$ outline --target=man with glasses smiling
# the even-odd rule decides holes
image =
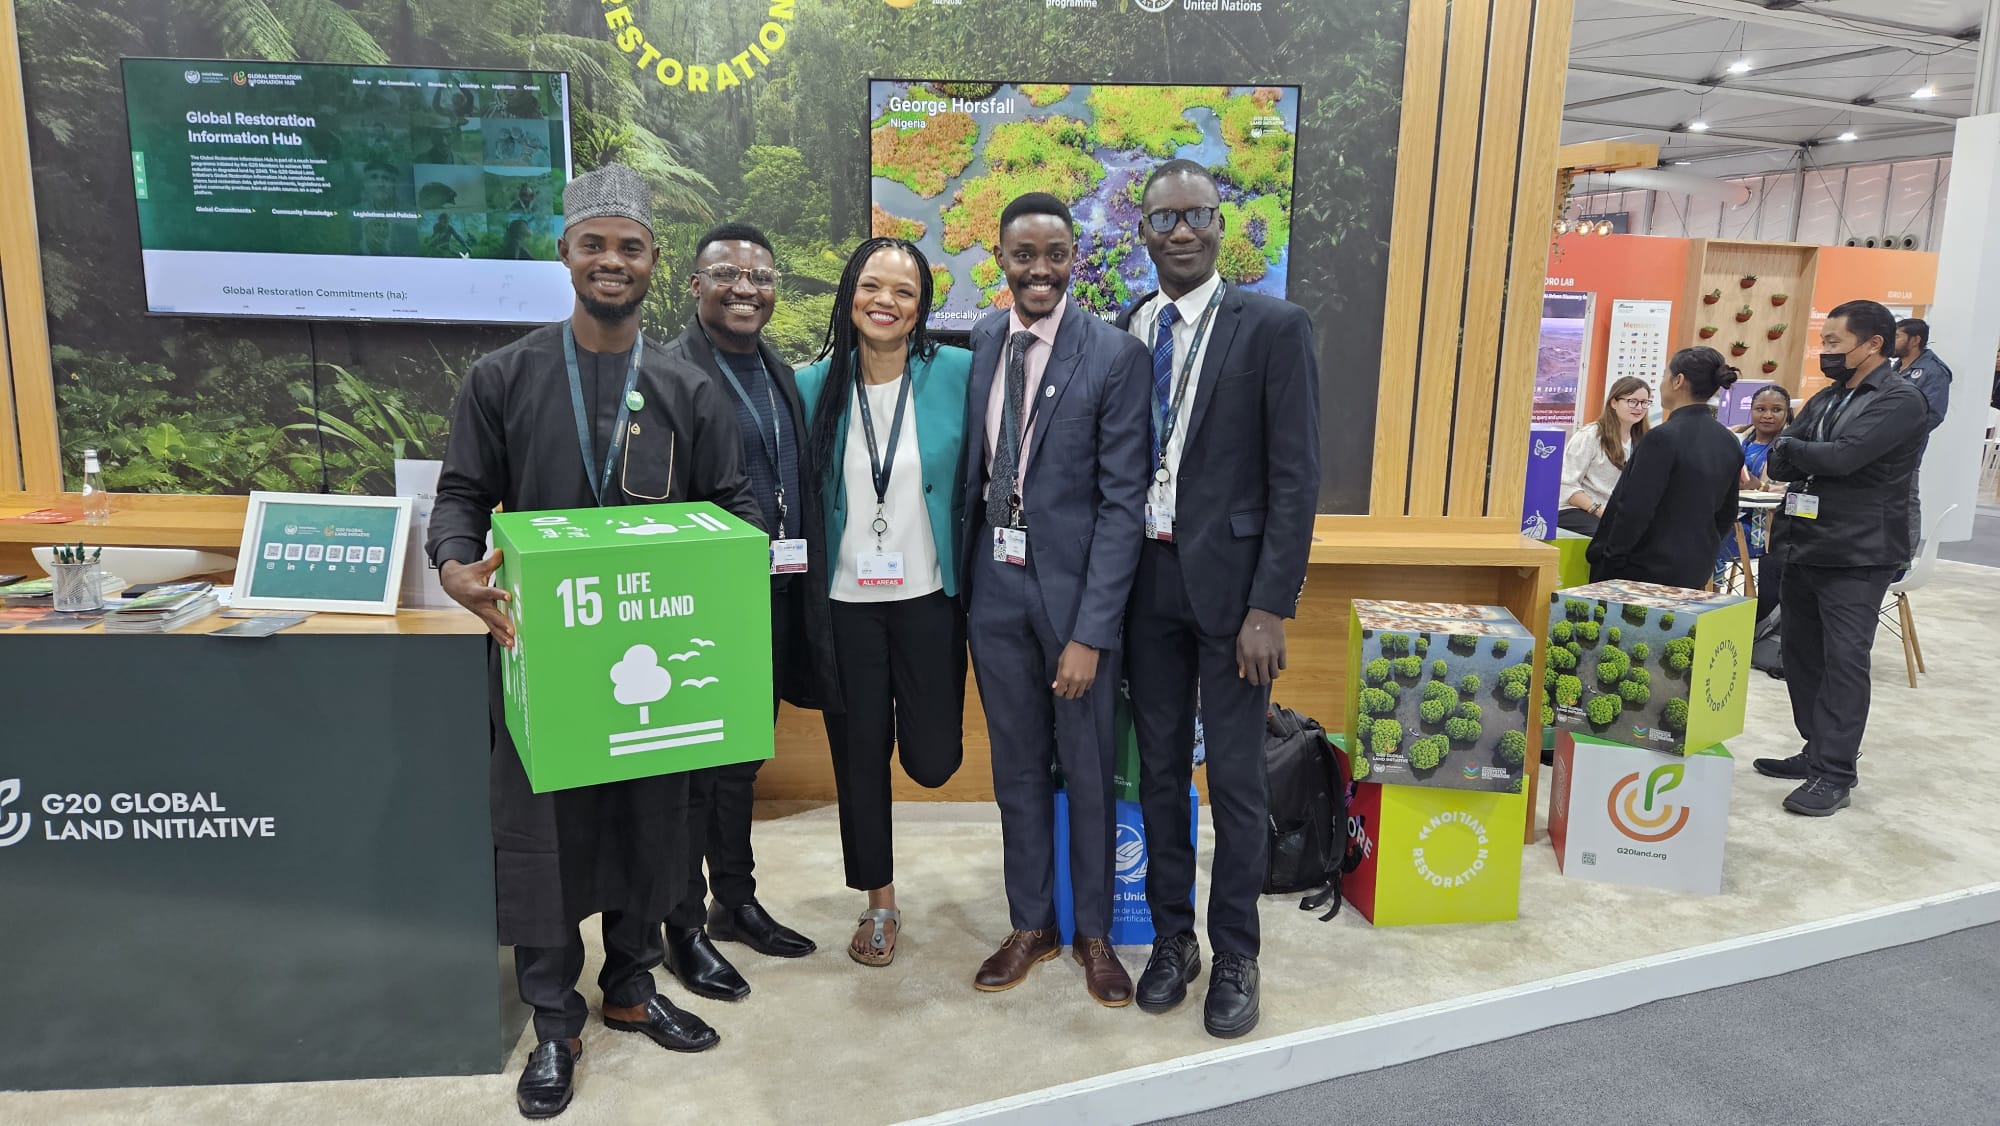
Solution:
[[[665,350],[670,367],[710,379],[734,408],[736,432],[762,523],[771,537],[772,644],[775,710],[780,699],[811,710],[839,705],[826,574],[824,515],[817,502],[807,502],[801,482],[812,479],[802,438],[807,433],[794,371],[761,335],[774,310],[780,276],[769,239],[754,226],[732,222],[711,230],[698,241],[688,285],[696,303],[696,321]],[[766,956],[796,958],[814,953],[815,943],[775,920],[755,898],[754,855],[751,841],[754,781],[760,760],[690,772],[686,893],[666,921],[666,966],[692,993],[728,1002],[748,996],[750,985],[714,946],[716,940],[739,941]]]
[[[1151,352],[1151,462],[1145,530],[1127,623],[1127,669],[1141,764],[1141,795],[1148,850],[1147,896],[1158,938],[1135,993],[1141,1009],[1162,1014],[1180,1004],[1202,965],[1193,905],[1196,859],[1187,821],[1197,698],[1204,726],[1209,795],[1216,836],[1207,919],[1214,964],[1203,1015],[1206,1031],[1222,1039],[1246,1035],[1258,1022],[1259,897],[1267,865],[1267,798],[1263,742],[1272,682],[1286,666],[1285,621],[1295,615],[1309,556],[1319,480],[1318,379],[1311,322],[1299,306],[1226,285],[1215,269],[1225,223],[1216,182],[1202,165],[1178,158],[1156,168],[1143,187],[1141,235],[1159,277],[1160,291],[1138,299],[1118,321]]]

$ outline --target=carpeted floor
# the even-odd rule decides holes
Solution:
[[[1750,731],[1733,745],[1737,758],[1725,894],[1702,898],[1562,879],[1545,841],[1526,854],[1519,923],[1375,930],[1350,911],[1325,924],[1279,897],[1265,901],[1263,1038],[1974,886],[2000,878],[2000,848],[1983,786],[1966,784],[1968,766],[1982,754],[2000,662],[2000,587],[1990,569],[1944,562],[1933,584],[1913,599],[1931,671],[1917,691],[1905,685],[1901,650],[1885,632],[1876,649],[1874,711],[1855,807],[1829,820],[1796,819],[1777,808],[1787,787],[1751,773],[1750,757],[1796,751],[1783,683],[1753,675]],[[822,953],[796,963],[740,957],[756,993],[740,1004],[687,1003],[722,1031],[722,1046],[699,1056],[667,1055],[642,1038],[594,1026],[587,1034],[577,1102],[561,1121],[576,1125],[704,1121],[749,1126],[767,1123],[870,1124],[902,1120],[1217,1047],[1200,1029],[1199,997],[1166,1017],[1097,1007],[1084,995],[1079,970],[1067,958],[1039,967],[1023,986],[1003,995],[976,994],[970,973],[1005,932],[997,819],[987,805],[900,805],[898,886],[908,923],[894,967],[858,968],[841,951],[862,898],[842,888],[834,809],[824,807],[759,822],[761,897],[779,916],[821,941]],[[524,1041],[504,1075],[468,1078],[0,1095],[0,1122],[125,1126],[135,1121],[214,1124],[497,1123],[516,1121],[511,1086],[530,1044]],[[450,1014],[426,1012],[411,999],[411,1036]],[[1331,719],[1335,702],[1285,698],[1285,703]],[[1136,973],[1145,953],[1134,949],[1125,958]]]

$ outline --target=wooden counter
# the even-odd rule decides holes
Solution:
[[[80,520],[59,524],[26,523],[13,518],[40,509],[81,510],[83,500],[78,494],[0,492],[0,572],[41,575],[41,568],[31,559],[30,547],[82,540],[94,546],[131,546],[197,548],[233,555],[240,545],[247,504],[245,496],[112,494],[112,512],[107,524],[89,525]]]

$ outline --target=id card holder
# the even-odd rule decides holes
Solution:
[[[806,572],[808,568],[807,555],[807,541],[802,538],[771,540],[770,551],[771,564],[770,573],[774,575]]]
[[[1787,515],[1810,520],[1818,518],[1820,497],[1814,494],[1793,492],[1786,495],[1784,509]]]
[[[1172,543],[1174,539],[1174,510],[1171,502],[1163,500],[1147,503],[1145,510],[1145,533],[1146,538],[1165,543]]]
[[[897,588],[904,584],[904,561],[902,552],[861,553],[857,559],[857,581],[859,586]]]
[[[1027,537],[1025,529],[1011,528],[994,528],[993,560],[1019,566],[1025,566],[1027,561]]]

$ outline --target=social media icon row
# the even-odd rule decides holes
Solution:
[[[380,564],[386,560],[386,549],[380,546],[365,547],[360,546],[288,543],[271,542],[264,546],[263,555],[266,560],[277,560],[317,562],[357,564],[361,563]]]

